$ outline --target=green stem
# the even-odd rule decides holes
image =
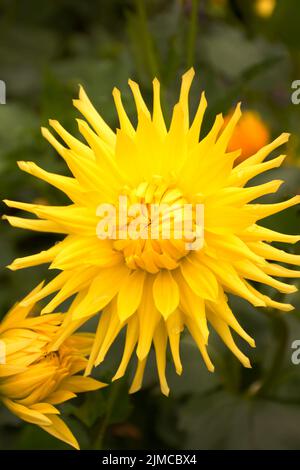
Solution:
[[[147,60],[149,72],[152,80],[155,76],[159,78],[159,69],[158,62],[152,37],[149,31],[147,21],[147,15],[144,0],[135,0],[136,10],[140,25],[141,38],[141,42],[144,46],[145,55]]]
[[[261,386],[258,391],[258,394],[261,395],[268,391],[272,387],[276,381],[280,373],[286,350],[288,342],[289,333],[287,325],[284,319],[283,314],[273,310],[269,310],[271,311],[265,313],[270,319],[272,323],[273,335],[276,346],[276,349],[272,361],[271,365],[268,371],[265,376]]]
[[[103,450],[104,446],[104,441],[106,432],[108,427],[110,423],[111,417],[113,410],[118,394],[120,386],[120,381],[117,381],[111,388],[111,392],[109,396],[105,415],[101,422],[100,427],[93,444],[93,449],[96,450]]]
[[[194,66],[195,56],[196,42],[198,22],[198,0],[192,0],[192,8],[190,17],[188,33],[187,42],[187,66],[188,68]]]

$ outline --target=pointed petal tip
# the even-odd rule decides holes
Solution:
[[[285,313],[288,313],[294,310],[295,310],[295,306],[294,306],[291,304],[285,304],[283,309],[282,307],[281,310],[281,311]]]
[[[12,263],[8,265],[7,264],[6,268],[12,271],[16,271],[17,269],[15,265],[13,264],[15,263]]]
[[[187,78],[191,77],[189,78],[193,79],[195,75],[195,70],[193,66],[191,66],[182,76],[182,80],[186,78]]]
[[[119,379],[123,377],[124,375],[124,373],[118,373],[118,372],[112,377],[111,381],[114,382]]]
[[[23,170],[27,170],[32,162],[22,161],[17,161],[17,164],[19,169],[25,171]]]
[[[86,94],[83,86],[79,83],[78,82],[79,94],[79,98],[81,99],[84,97],[81,95],[85,95]]]
[[[285,132],[283,133],[278,137],[280,138],[285,141],[285,142],[289,140],[289,138],[291,135],[291,133]]]
[[[49,132],[48,128],[44,126],[41,126],[41,134],[45,137]]]
[[[114,87],[112,91],[113,98],[114,97],[116,97],[121,95],[121,94],[120,90],[116,87]]]
[[[162,388],[161,386],[161,391],[164,396],[169,397],[170,391],[169,387],[165,386],[163,386]]]
[[[32,303],[28,300],[23,299],[19,304],[21,307],[27,307]]]
[[[133,384],[130,388],[128,393],[131,394],[133,394],[137,392],[141,389],[141,385],[140,384],[136,386],[133,386]]]
[[[136,354],[137,356],[139,361],[142,361],[148,356],[148,352],[142,349],[145,349],[140,346],[142,345],[138,345],[137,349],[136,350]]]
[[[52,309],[51,308],[47,308],[47,306],[45,307],[41,310],[40,314],[43,315],[47,314],[52,313]]]
[[[128,79],[128,85],[131,87],[139,87],[138,83],[131,79]]]
[[[70,444],[72,447],[79,451],[80,451],[80,447],[78,442],[74,437],[74,441],[71,443]]]

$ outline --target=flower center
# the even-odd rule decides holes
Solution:
[[[117,235],[113,245],[115,249],[123,252],[125,261],[130,269],[143,269],[151,273],[156,273],[163,268],[172,270],[177,268],[180,260],[192,249],[199,249],[198,241],[203,229],[202,211],[197,207],[188,203],[181,190],[173,184],[167,183],[160,176],[154,176],[150,182],[141,182],[135,189],[124,188],[119,198]]]

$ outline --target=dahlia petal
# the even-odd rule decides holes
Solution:
[[[216,300],[218,297],[218,285],[216,279],[213,275],[211,271],[206,267],[201,265],[193,260],[188,259],[181,262],[180,266],[181,272],[187,283],[195,293],[197,295],[205,299],[212,300]]]
[[[145,103],[141,93],[140,90],[139,85],[135,82],[129,79],[128,82],[129,86],[131,89],[134,99],[136,107],[138,114],[141,110],[146,116],[150,117],[150,113]]]
[[[98,366],[104,360],[107,353],[109,349],[115,340],[117,336],[123,327],[123,325],[120,321],[116,312],[116,308],[115,303],[112,305],[110,305],[106,308],[110,309],[111,314],[110,317],[110,321],[102,343],[97,356],[95,360],[95,366]]]
[[[19,161],[18,165],[21,170],[26,172],[34,176],[47,182],[58,189],[64,192],[73,202],[82,203],[84,199],[79,183],[73,178],[59,175],[54,173],[47,172],[41,168],[33,162],[28,161],[28,162],[23,161]]]
[[[93,391],[97,390],[106,386],[106,384],[104,384],[94,379],[89,377],[76,376],[72,376],[64,379],[63,380],[60,385],[61,385],[62,389],[65,389],[73,393],[77,393],[89,391]]]
[[[286,157],[286,155],[280,155],[280,156],[262,163],[239,169],[239,166],[235,167],[232,171],[228,181],[228,186],[243,186],[251,179],[260,174],[272,169],[279,167],[282,163]]]
[[[239,234],[246,242],[259,241],[278,242],[289,243],[294,244],[300,241],[300,236],[296,235],[283,234],[265,227],[260,226],[253,224],[245,230]]]
[[[207,101],[205,97],[205,93],[203,92],[202,92],[200,100],[194,119],[190,128],[188,132],[188,136],[189,144],[191,147],[198,143],[203,119],[205,111],[207,107]]]
[[[12,264],[8,266],[12,271],[25,268],[35,266],[46,263],[50,263],[58,252],[60,248],[56,245],[49,249],[41,252],[37,254],[15,259]]]
[[[239,103],[236,107],[229,121],[222,132],[216,143],[214,150],[215,152],[217,151],[222,154],[222,153],[226,151],[229,142],[231,138],[234,131],[236,125],[241,116],[241,103]]]
[[[127,278],[123,282],[118,295],[117,308],[119,317],[122,322],[126,320],[136,311],[140,304],[142,296],[145,274],[143,271],[135,271],[128,274]]]
[[[31,409],[39,412],[45,415],[51,414],[49,415],[56,414],[60,414],[59,410],[52,405],[53,404],[45,403],[36,403],[32,405],[31,404],[30,409]]]
[[[253,214],[255,221],[260,220],[258,219],[264,218],[277,213],[283,210],[293,206],[300,203],[300,199],[300,195],[279,203],[271,204],[252,204],[248,205],[245,209],[248,213]]]
[[[262,242],[252,242],[247,244],[254,252],[263,257],[267,259],[286,263],[291,264],[298,266],[300,265],[300,255],[288,253],[284,251]]]
[[[88,317],[104,308],[112,299],[118,291],[124,278],[128,272],[128,268],[122,265],[120,265],[113,268],[108,268],[102,271],[99,275],[94,278],[86,295],[72,313],[72,320],[77,320],[85,318],[83,317]]]
[[[205,310],[205,303],[203,298],[195,294],[191,288],[180,273],[176,273],[176,278],[178,285],[180,289],[180,308],[184,312],[186,316],[190,316],[192,320],[196,323],[201,332],[205,345],[208,341],[209,331],[207,325]]]
[[[229,205],[234,205],[240,207],[257,198],[277,191],[284,181],[281,180],[275,180],[256,186],[243,188],[239,188],[231,187],[222,189],[219,192],[212,196],[210,196],[207,202],[217,204],[218,206]]]
[[[248,301],[255,306],[266,306],[262,299],[254,295],[247,287],[244,281],[240,277],[234,268],[227,262],[220,260],[216,261],[210,258],[205,258],[204,262],[207,267],[212,271],[223,285],[232,292],[244,298]]]
[[[175,365],[176,373],[181,376],[182,371],[182,367],[179,348],[180,348],[180,334],[183,329],[183,323],[181,317],[180,312],[177,310],[170,315],[166,321],[166,326],[170,344],[171,351],[173,359]]]
[[[167,334],[165,326],[162,320],[157,327],[153,339],[155,349],[156,359],[157,366],[160,384],[161,390],[164,395],[168,396],[170,391],[166,380],[165,370],[166,368],[166,358],[167,338]]]
[[[240,260],[235,263],[236,268],[239,273],[244,277],[258,282],[261,282],[272,287],[273,287],[281,292],[286,293],[292,293],[297,291],[297,288],[294,286],[277,280],[268,275],[264,272],[264,268],[258,268],[255,264],[248,260]]]
[[[166,126],[161,107],[160,92],[160,85],[159,81],[155,78],[153,81],[153,122],[159,132],[164,136],[166,135],[167,131]]]
[[[135,375],[131,386],[129,392],[130,394],[135,393],[141,388],[142,384],[143,377],[147,359],[147,357],[143,358],[145,359],[139,359]]]
[[[47,128],[43,127],[41,127],[41,131],[42,135],[50,144],[58,153],[62,158],[66,149],[53,135]]]
[[[78,119],[77,120],[79,130],[86,140],[93,151],[95,156],[96,162],[101,165],[101,170],[102,176],[105,172],[105,178],[109,178],[109,182],[114,185],[117,189],[119,184],[124,184],[125,180],[118,167],[114,158],[114,154],[110,151],[100,138],[95,134],[85,121]]]
[[[95,204],[102,201],[108,203],[115,202],[117,190],[119,189],[118,182],[111,178],[101,170],[95,162],[96,161],[88,160],[72,150],[68,150],[66,149],[63,154],[63,157],[75,178],[77,179],[81,186],[87,188],[87,190],[93,191],[98,199]]]
[[[83,87],[80,85],[79,92],[79,100],[74,100],[73,103],[76,108],[83,114],[98,134],[109,146],[113,148],[115,144],[115,134],[112,130],[96,110],[89,99]]]
[[[182,82],[180,92],[179,102],[183,110],[184,114],[184,127],[186,131],[188,130],[189,126],[189,104],[188,100],[189,96],[189,93],[193,79],[195,75],[195,72],[193,68],[190,68],[182,77]]]
[[[111,240],[101,240],[94,236],[84,237],[74,236],[70,235],[59,244],[59,248],[49,269],[71,270],[81,268],[85,265],[89,266],[110,267],[120,264],[122,260],[122,255],[114,250],[112,244]]]
[[[7,398],[2,398],[3,402],[8,409],[14,414],[23,420],[33,424],[39,425],[39,426],[43,425],[47,426],[51,424],[51,422],[49,418],[38,411],[33,410],[29,408],[19,404]]]
[[[170,314],[175,311],[179,304],[179,300],[180,296],[178,286],[171,273],[167,270],[161,270],[156,277],[153,286],[153,291],[154,301],[157,308],[161,313],[166,320]]]
[[[92,150],[86,145],[82,143],[82,142],[75,138],[63,128],[63,127],[58,121],[50,119],[49,122],[50,125],[64,141],[69,147],[72,150],[76,153],[80,154],[81,155],[88,160],[93,159],[94,157]]]
[[[37,292],[33,292],[26,297],[26,298],[21,301],[20,305],[23,307],[29,306],[38,301],[59,290],[64,284],[68,279],[69,275],[67,272],[63,272],[59,274],[52,280],[47,284],[40,290]]]
[[[72,433],[65,423],[57,416],[53,415],[49,416],[50,425],[40,425],[40,427],[48,433],[68,444],[75,448],[75,449],[79,450],[79,445],[77,441]]]
[[[288,133],[283,133],[273,141],[260,149],[257,153],[251,156],[240,163],[237,167],[238,170],[255,165],[256,165],[263,162],[268,155],[275,149],[287,142],[289,138],[290,134]]]
[[[229,328],[224,321],[210,311],[208,311],[208,317],[210,322],[219,335],[227,346],[239,360],[243,365],[243,366],[247,368],[252,368],[249,360],[239,349],[236,345],[233,339]]]
[[[97,328],[92,348],[89,356],[84,375],[86,376],[90,375],[91,371],[94,366],[101,347],[105,338],[105,335],[108,329],[109,324],[111,319],[111,311],[108,309],[104,309],[99,319]]]
[[[246,282],[248,289],[259,298],[262,299],[266,306],[269,307],[277,309],[282,311],[289,312],[293,310],[294,309],[293,305],[280,302],[276,301],[265,295],[260,292],[256,289],[250,284]]]
[[[288,269],[274,263],[268,263],[263,269],[266,274],[273,276],[283,277],[290,278],[299,278],[300,276],[300,270],[294,270]]]
[[[153,289],[153,279],[149,279],[149,277],[147,277],[144,284],[144,288],[141,306],[138,310],[139,326],[139,337],[137,349],[137,355],[140,361],[146,358],[149,352],[153,338],[154,332],[158,323],[160,319],[160,315],[154,304],[152,291]]]
[[[126,175],[127,181],[133,186],[137,186],[142,179],[143,181],[143,166],[138,154],[137,149],[133,140],[123,129],[117,130],[116,151],[115,149],[116,160],[121,172]]]
[[[59,305],[74,294],[83,289],[84,287],[89,285],[89,284],[98,272],[98,269],[93,267],[89,267],[84,269],[75,270],[75,272],[70,271],[68,278],[66,278],[64,283],[55,297],[42,309],[41,313],[44,314],[53,312]]]
[[[67,390],[59,390],[52,393],[52,394],[48,396],[47,400],[49,404],[58,405],[67,401],[71,399],[76,397],[76,394]]]
[[[124,350],[121,362],[116,373],[112,379],[114,381],[124,376],[125,373],[133,352],[138,339],[138,323],[137,318],[131,318],[129,322],[128,321]]]
[[[201,331],[195,322],[194,322],[187,316],[185,316],[185,318],[184,322],[186,325],[190,333],[198,347],[201,354],[208,370],[211,372],[215,371],[214,370],[214,366],[207,352],[205,341],[202,335]]]
[[[184,125],[185,117],[183,109],[180,103],[177,103],[174,108],[171,120],[170,128],[165,140],[165,155],[164,160],[162,163],[162,170],[163,174],[168,174],[170,166],[174,169],[174,172],[178,172],[184,163],[186,159],[187,153],[186,136],[186,132],[184,129]]]
[[[61,227],[57,224],[50,221],[44,220],[27,219],[13,216],[2,215],[3,220],[7,220],[10,225],[14,227],[36,231],[42,232],[59,233],[63,234],[66,232],[65,228]],[[13,266],[14,262],[10,265]]]
[[[238,322],[234,316],[232,311],[229,306],[226,298],[223,293],[222,300],[218,303],[214,303],[210,302],[209,305],[210,310],[217,316],[222,318],[223,321],[230,327],[252,347],[255,347],[255,342],[253,338],[248,335]]]
[[[119,90],[115,87],[113,90],[113,96],[118,115],[119,119],[120,125],[121,130],[130,137],[134,139],[135,131],[135,130],[123,106],[121,98],[121,94]]]

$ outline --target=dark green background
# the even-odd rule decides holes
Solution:
[[[254,11],[255,1],[105,0],[92,1],[72,0],[41,1],[37,0],[1,0],[0,5],[0,78],[7,84],[7,105],[0,105],[0,165],[1,197],[29,202],[38,200],[55,204],[64,203],[62,195],[45,184],[17,170],[16,160],[32,160],[48,170],[66,173],[64,164],[40,135],[40,125],[47,125],[47,118],[55,118],[77,135],[75,118],[79,115],[70,103],[78,91],[78,83],[83,84],[101,113],[112,126],[118,125],[111,92],[115,85],[121,88],[127,109],[135,120],[133,101],[126,84],[129,77],[139,81],[147,102],[151,104],[151,80],[156,75],[161,80],[167,117],[177,98],[181,74],[194,64],[197,74],[192,91],[192,104],[197,104],[200,90],[205,89],[210,104],[206,124],[207,129],[217,111],[228,112],[237,101],[242,100],[244,107],[259,111],[274,136],[284,131],[292,132],[293,136],[288,147],[288,165],[259,179],[284,178],[286,183],[279,195],[268,200],[278,200],[299,193],[300,185],[300,140],[300,107],[291,103],[291,82],[300,78],[300,15],[299,0],[279,0],[273,15],[268,19],[259,18]],[[210,352],[216,364],[215,375],[206,371],[199,353],[189,337],[184,337],[182,344],[184,374],[176,378],[171,363],[167,369],[172,392],[168,399],[160,394],[153,357],[149,362],[143,390],[131,397],[127,393],[131,373],[123,380],[102,391],[88,394],[61,407],[83,448],[148,449],[160,448],[241,449],[265,448],[272,449],[300,449],[300,367],[291,363],[291,341],[300,338],[299,294],[295,294],[288,299],[297,306],[291,314],[253,308],[240,299],[231,299],[231,304],[239,321],[256,340],[257,348],[253,351],[241,342],[241,347],[249,356],[253,365],[251,370],[244,369],[213,333],[210,339]],[[49,246],[57,238],[14,229],[2,221],[0,229],[0,316],[48,273],[45,267],[11,273],[4,267],[16,257],[27,255]],[[62,449],[68,447],[33,426],[19,422],[2,407],[0,411],[0,449]],[[293,208],[267,221],[267,225],[288,233],[299,233],[299,210]],[[103,379],[110,379],[115,369],[123,343],[121,338],[97,374]],[[1,212],[7,212],[3,204]]]

